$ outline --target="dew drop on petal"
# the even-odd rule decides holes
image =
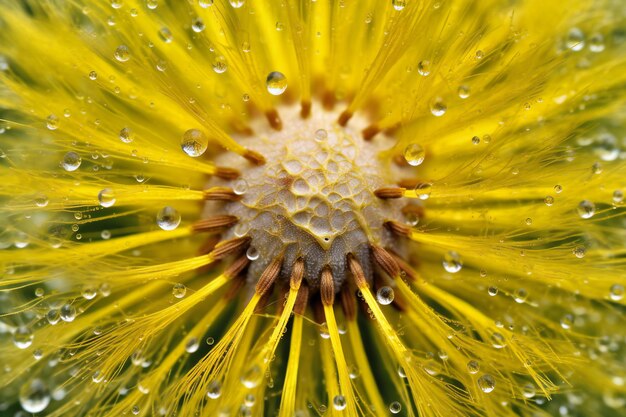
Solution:
[[[460,256],[456,251],[450,251],[445,254],[444,259],[442,263],[445,270],[450,273],[455,273],[459,272],[462,268],[463,264],[462,260]]]
[[[376,297],[379,304],[384,305],[388,305],[392,303],[394,299],[394,291],[391,287],[387,286],[383,286],[377,290]]]
[[[595,213],[596,208],[594,203],[588,200],[584,200],[579,203],[579,204],[577,208],[578,213],[581,218],[584,219],[588,219],[592,217]]]
[[[417,197],[421,200],[426,200],[430,197],[432,186],[430,183],[420,183],[422,184],[418,184],[415,188],[415,190]]]
[[[623,191],[618,189],[613,192],[612,199],[614,203],[619,204],[623,202],[624,200],[624,195]]]
[[[129,48],[125,45],[121,45],[116,48],[116,49],[114,53],[114,56],[117,61],[122,62],[127,62],[130,58],[130,52]]]
[[[589,38],[589,50],[594,53],[598,53],[604,51],[605,47],[604,38],[602,34],[596,33]]]
[[[161,229],[166,231],[175,230],[179,225],[181,221],[181,216],[179,212],[174,208],[170,206],[165,206],[157,213],[156,220],[158,225]]]
[[[98,199],[99,203],[102,207],[110,207],[114,205],[116,201],[116,197],[114,191],[110,188],[105,188],[100,191],[98,195]]]
[[[40,379],[34,379],[21,386],[19,393],[19,400],[22,407],[27,413],[38,413],[46,409],[49,404],[51,399],[49,390],[45,382]]]
[[[493,347],[497,349],[502,349],[506,347],[506,340],[504,336],[500,333],[498,332],[494,332],[491,336],[491,342]]]
[[[66,322],[72,322],[76,317],[77,312],[76,311],[75,307],[70,304],[65,304],[61,307],[60,312],[60,319]]]
[[[213,5],[213,0],[198,0],[198,5],[202,8],[208,8]]]
[[[530,399],[536,396],[536,389],[534,385],[531,383],[527,383],[522,389],[522,394],[525,398]]]
[[[82,158],[76,152],[70,151],[65,154],[62,161],[62,166],[65,171],[70,172],[77,170],[80,166],[82,162]]]
[[[166,43],[171,43],[173,40],[173,35],[169,28],[165,27],[162,27],[159,31],[158,33],[161,40]]]
[[[571,329],[571,328],[573,324],[574,318],[571,314],[567,314],[563,316],[560,321],[560,324],[563,329],[567,330]]]
[[[260,366],[255,364],[248,368],[240,378],[241,383],[247,388],[250,389],[257,387],[261,383],[263,376],[262,371]]]
[[[120,140],[125,143],[130,143],[134,140],[133,135],[131,129],[127,127],[125,127],[120,130],[119,137]]]
[[[488,393],[492,392],[495,388],[495,380],[491,375],[487,374],[485,374],[478,378],[477,383],[479,387],[484,393]]]
[[[432,114],[437,117],[441,117],[442,116],[446,113],[447,109],[447,105],[443,102],[441,98],[438,98],[431,104],[430,109]]]
[[[619,301],[623,299],[625,290],[623,285],[619,284],[614,284],[610,287],[609,298],[614,301]]]
[[[247,258],[252,261],[256,260],[259,258],[260,254],[259,250],[256,248],[252,246],[251,246],[247,249],[246,254]]]
[[[389,411],[393,414],[397,414],[402,410],[402,406],[401,405],[398,401],[394,401],[389,404]]]
[[[208,139],[205,134],[201,131],[197,129],[189,129],[183,134],[181,142],[181,147],[184,152],[188,155],[192,157],[197,157],[203,154],[206,150],[208,146]]]
[[[192,30],[197,33],[204,31],[205,27],[206,27],[203,21],[200,17],[197,17],[193,19],[192,24]]]
[[[576,257],[580,259],[584,257],[586,253],[586,249],[585,248],[581,246],[578,246],[574,248],[572,252]]]
[[[580,51],[584,48],[585,44],[585,36],[583,32],[579,28],[573,27],[568,33],[566,41],[566,47],[571,50],[576,52]]]
[[[425,60],[418,62],[417,70],[418,68],[418,73],[422,76],[428,76],[430,73],[430,61],[426,60]]]
[[[268,92],[273,95],[277,96],[282,94],[286,90],[287,86],[287,80],[284,74],[278,71],[274,71],[269,73],[266,79],[266,84]]]
[[[59,124],[59,120],[57,116],[53,114],[51,114],[47,117],[46,122],[46,127],[50,130],[54,130],[58,129]]]
[[[333,408],[340,411],[345,409],[347,405],[347,401],[343,395],[335,395],[333,399]]]
[[[96,71],[90,71],[88,77],[89,75],[90,80],[96,80],[98,75]]]
[[[220,74],[225,73],[228,67],[225,57],[221,56],[217,56],[213,62],[212,63],[212,68],[215,73]]]
[[[246,193],[248,189],[248,184],[246,180],[242,178],[239,178],[234,184],[233,188],[233,192],[237,195],[242,195]]]
[[[457,94],[458,92],[458,96],[462,99],[466,99],[469,98],[471,92],[470,87],[465,85],[461,85],[458,89]]]
[[[546,196],[544,199],[544,203],[549,207],[553,205],[554,203],[554,197],[550,196]]]
[[[221,385],[219,381],[214,380],[210,382],[209,383],[207,389],[207,397],[211,399],[216,399],[220,397],[221,395]]]
[[[245,1],[243,0],[229,0],[229,2],[232,7],[237,9],[242,7],[244,5]]]
[[[321,142],[325,141],[328,137],[328,132],[324,129],[319,129],[315,131],[315,140],[319,142]]]
[[[399,11],[403,10],[406,6],[406,0],[392,0],[392,5],[395,10]]]
[[[42,208],[47,206],[49,202],[48,198],[45,194],[41,193],[38,193],[35,197],[34,201],[36,206]]]
[[[478,373],[480,369],[480,365],[479,364],[476,360],[470,360],[467,364],[467,369],[470,374],[474,374]]]
[[[404,157],[408,164],[412,166],[418,166],[424,162],[425,156],[425,151],[421,145],[417,144],[410,144],[405,148],[404,153]]]
[[[173,286],[172,293],[172,295],[176,298],[180,299],[185,297],[187,290],[186,286],[182,283],[178,283]]]
[[[13,336],[13,342],[16,347],[20,349],[25,349],[31,346],[34,339],[34,336],[32,332],[29,328],[24,326],[20,326],[14,331]]]
[[[196,337],[192,337],[187,340],[185,347],[185,351],[188,353],[193,353],[197,351],[199,347],[199,341]]]

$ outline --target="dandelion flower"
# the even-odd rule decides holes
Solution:
[[[626,223],[623,194],[626,189],[626,12],[620,0],[506,1],[388,0],[384,1],[126,0],[96,1],[6,0],[0,15],[0,410],[6,416],[341,416],[475,417],[626,416],[626,340],[625,331]]]

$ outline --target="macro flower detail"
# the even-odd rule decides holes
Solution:
[[[346,416],[471,417],[626,416],[626,218],[623,211],[626,170],[626,11],[619,0],[570,1],[327,0],[114,0],[108,1],[6,0],[0,16],[0,416],[272,416],[283,417]]]

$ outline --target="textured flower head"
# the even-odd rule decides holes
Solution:
[[[621,1],[399,0],[114,0],[108,1],[6,0],[0,15],[0,414],[62,416],[364,416],[454,417],[626,416],[626,340],[625,331],[626,240],[623,193],[626,188],[626,11]]]

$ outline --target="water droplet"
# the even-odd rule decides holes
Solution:
[[[111,4],[112,8],[116,9],[120,9],[123,5],[123,0],[111,0]]]
[[[495,388],[495,380],[491,375],[487,374],[486,374],[477,379],[477,383],[479,387],[484,393],[488,393],[492,392]]]
[[[436,98],[431,105],[430,109],[432,114],[437,117],[441,117],[442,116],[446,113],[447,109],[447,105],[443,102],[441,98]]]
[[[395,10],[399,11],[403,10],[406,6],[406,0],[392,0],[392,5]]]
[[[149,9],[153,10],[157,8],[158,7],[158,3],[157,0],[146,0],[146,4]]]
[[[90,300],[96,297],[97,293],[97,288],[89,284],[87,284],[81,289],[81,294],[86,300]]]
[[[189,353],[193,353],[197,351],[199,347],[199,341],[196,337],[193,337],[189,338],[185,346],[185,350]]]
[[[442,263],[445,270],[450,273],[455,273],[459,272],[462,268],[463,264],[462,260],[460,256],[457,252],[453,251],[446,252],[446,254]]]
[[[515,290],[514,295],[514,299],[517,303],[521,303],[520,304],[525,302],[528,296],[528,294],[526,290],[522,288]]]
[[[333,408],[340,411],[345,409],[347,405],[347,401],[343,395],[336,395],[333,399]]]
[[[475,54],[475,58],[478,60],[481,60],[484,56],[484,52],[481,50],[477,50]]]
[[[45,382],[40,379],[34,379],[26,383],[20,388],[19,395],[19,400],[22,407],[27,413],[38,413],[44,410],[49,404],[51,399],[48,388]]]
[[[212,63],[212,67],[214,72],[218,74],[220,74],[224,73],[227,69],[228,68],[226,60],[223,56],[217,56],[213,62]]]
[[[174,208],[170,206],[165,206],[157,213],[156,220],[158,225],[161,229],[166,231],[175,230],[179,225],[181,221],[181,216],[179,212]]]
[[[96,80],[97,78],[97,72],[95,71],[90,71],[88,77],[92,80]]]
[[[130,58],[130,52],[129,48],[125,45],[121,45],[116,48],[114,55],[117,61],[122,62],[127,62]]]
[[[184,152],[188,155],[192,157],[197,157],[203,154],[206,150],[208,146],[208,139],[205,134],[201,131],[197,129],[188,129],[183,135],[181,142],[181,147]]]
[[[585,248],[581,246],[577,246],[572,251],[575,256],[580,259],[584,257],[586,253],[586,249]]]
[[[425,60],[418,62],[418,73],[423,76],[428,76],[430,73],[430,61],[426,60]]]
[[[384,287],[379,288],[376,294],[377,300],[381,305],[388,305],[392,303],[394,299],[394,291],[391,287],[387,286],[382,286]]]
[[[280,72],[274,71],[269,73],[266,79],[266,84],[268,92],[273,95],[277,96],[282,94],[286,90],[287,86],[287,80],[284,74]]]
[[[410,144],[405,148],[404,153],[404,157],[408,164],[412,166],[419,166],[424,161],[425,157],[425,151],[421,145],[417,144]]]
[[[103,240],[107,240],[110,239],[111,235],[111,232],[108,230],[102,230],[101,233],[101,237]]]
[[[611,300],[616,301],[621,301],[624,296],[624,286],[620,284],[613,284],[610,288],[609,297]]]
[[[398,401],[393,401],[395,402],[390,403],[389,407],[389,411],[393,414],[397,414],[402,410],[402,406],[401,405]]]
[[[110,207],[114,205],[116,201],[116,197],[114,191],[110,188],[105,188],[99,192],[98,197],[99,204],[103,207]]]
[[[487,291],[488,291],[489,296],[496,296],[498,293],[498,288],[495,286],[489,286]]]
[[[75,318],[77,313],[75,307],[74,307],[70,304],[65,304],[61,307],[60,312],[60,317],[63,321],[68,322],[72,322]]]
[[[578,213],[580,217],[584,219],[588,219],[592,217],[595,213],[596,208],[594,203],[588,200],[584,200],[579,203],[579,204],[577,208]]]
[[[315,133],[315,140],[319,142],[322,142],[326,140],[328,136],[328,132],[324,129],[317,129]]]
[[[184,297],[186,294],[187,289],[185,285],[181,283],[178,283],[173,286],[172,293],[172,295],[176,298],[180,299]]]
[[[477,136],[473,136],[472,139],[472,144],[477,145],[481,144],[480,143],[480,138]]]
[[[52,325],[54,325],[58,323],[60,319],[60,314],[58,310],[56,309],[52,309],[47,312],[46,317],[47,321]]]
[[[36,206],[42,208],[47,206],[49,202],[48,198],[45,194],[41,193],[39,193],[35,196],[34,201]]]
[[[125,143],[131,143],[134,139],[131,129],[127,127],[125,127],[120,130],[119,137],[120,140]]]
[[[493,332],[490,338],[493,347],[497,349],[502,349],[506,347],[506,342],[505,338],[502,334],[498,332]]]
[[[562,186],[557,184],[557,185],[554,186],[554,192],[558,194],[562,192]]]
[[[140,413],[140,409],[139,406],[135,405],[134,405],[131,410],[132,414],[134,415],[138,415]]]
[[[58,129],[59,121],[58,117],[54,114],[50,114],[47,118],[46,121],[46,125],[49,130],[54,130]]]
[[[251,246],[247,249],[246,254],[247,258],[252,261],[259,259],[260,253],[255,247]]]
[[[571,314],[567,314],[563,316],[560,321],[561,327],[566,330],[572,329],[571,328],[573,324],[574,318]]]
[[[589,49],[591,52],[598,53],[604,51],[605,47],[604,40],[604,38],[602,34],[596,33],[591,36],[589,40]]]
[[[261,367],[257,365],[253,365],[245,371],[245,373],[241,376],[240,381],[246,388],[250,389],[254,388],[258,386],[262,380],[263,376],[261,369]]]
[[[462,99],[466,99],[470,97],[470,95],[471,91],[469,86],[463,85],[458,88],[458,96]]]
[[[170,29],[166,27],[162,27],[159,31],[158,33],[161,40],[166,43],[171,43],[173,40],[173,35],[170,30]]]
[[[31,346],[34,339],[34,336],[32,332],[29,328],[24,326],[19,326],[21,327],[16,328],[13,334],[13,342],[16,347],[20,349],[25,349]]]
[[[480,369],[480,365],[479,364],[476,360],[470,360],[467,364],[467,369],[470,374],[474,374],[478,373]]]
[[[613,193],[612,198],[614,203],[619,204],[623,202],[624,198],[624,194],[622,190],[615,190]]]
[[[206,340],[207,345],[211,346],[212,345],[215,343],[215,339],[212,337],[208,337]]]
[[[243,0],[229,0],[229,2],[232,7],[237,9],[242,7],[244,5],[245,1]]]
[[[219,381],[214,380],[210,382],[209,383],[207,389],[207,397],[211,399],[216,399],[220,397],[221,395],[221,385]]]
[[[418,184],[415,188],[415,191],[417,195],[420,200],[427,200],[430,196],[432,185],[429,183],[420,183],[422,184]]]
[[[82,158],[76,152],[70,151],[65,154],[62,162],[62,166],[65,171],[70,172],[77,170],[81,166]]]
[[[202,31],[205,29],[205,25],[203,21],[200,17],[197,17],[192,20],[192,30],[197,33],[203,32]]]
[[[201,8],[208,8],[213,5],[213,0],[198,0],[198,3]]]
[[[536,390],[535,386],[531,383],[527,383],[522,389],[522,395],[526,398],[530,399],[536,396]]]
[[[574,27],[569,31],[566,42],[566,46],[567,48],[577,52],[582,50],[585,45],[585,36],[583,32],[578,28]]]
[[[242,178],[239,179],[235,181],[233,188],[233,192],[238,195],[242,195],[246,193],[248,189],[248,184],[246,180]]]

